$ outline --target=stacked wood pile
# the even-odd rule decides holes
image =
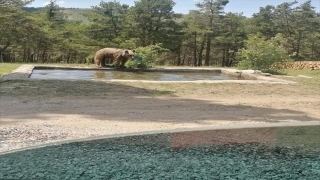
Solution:
[[[314,70],[320,70],[320,61],[298,61],[294,62],[284,63],[273,65],[279,67],[283,69],[297,69]]]

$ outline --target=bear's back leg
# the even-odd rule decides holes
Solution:
[[[106,57],[107,56],[103,55],[100,62],[101,63],[101,67],[106,67]]]

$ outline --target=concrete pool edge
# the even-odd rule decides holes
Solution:
[[[241,70],[221,68],[172,68],[154,68],[145,70],[143,71],[150,72],[209,72],[219,72],[225,75],[237,77],[244,77],[246,80],[210,80],[188,81],[161,81],[139,80],[120,80],[116,79],[106,80],[97,80],[95,81],[114,82],[132,82],[155,83],[229,83],[252,84],[259,84],[263,83],[272,84],[298,84],[297,82],[280,79],[269,76],[265,76],[258,71],[250,70]],[[35,79],[29,79],[34,69],[53,69],[76,70],[104,70],[111,71],[115,69],[111,68],[105,68],[83,67],[76,67],[56,66],[22,65],[14,70],[9,74],[7,74],[1,77],[2,80],[37,80]],[[81,79],[73,80],[75,79],[65,80],[66,81],[76,81]],[[91,80],[83,80],[86,81],[93,81]]]
[[[307,122],[287,122],[277,123],[253,124],[233,125],[211,126],[205,127],[189,128],[185,128],[169,129],[163,130],[147,131],[139,132],[125,133],[108,135],[96,136],[92,137],[80,138],[69,140],[62,140],[54,142],[44,143],[40,145],[29,146],[27,147],[15,149],[7,151],[0,152],[0,156],[29,150],[33,150],[46,147],[56,146],[79,142],[85,142],[98,140],[102,140],[120,138],[152,135],[171,134],[175,133],[198,132],[210,131],[229,130],[247,131],[248,129],[255,130],[273,128],[308,127],[310,128],[320,126],[320,121],[309,121]]]

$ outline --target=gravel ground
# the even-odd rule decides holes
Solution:
[[[43,125],[36,127],[37,126],[25,125],[24,126],[0,128],[0,149],[1,149],[3,150],[1,151],[14,149],[14,147],[22,147],[20,148],[27,147],[33,145],[39,145],[48,142],[52,142],[63,139],[67,138],[70,134],[70,133],[59,131],[54,131],[54,127],[50,125]]]
[[[158,139],[159,142],[154,141],[154,138],[138,137],[140,143],[137,143],[137,139],[123,138],[118,138],[111,140],[100,140],[85,142],[79,142],[14,153],[0,156],[0,178],[13,179],[114,179],[208,179],[237,179],[241,180],[254,179],[316,179],[320,177],[320,149],[309,151],[304,151],[300,148],[277,146],[270,146],[262,144],[222,145],[179,148],[172,148],[168,146],[168,134],[162,134]]]

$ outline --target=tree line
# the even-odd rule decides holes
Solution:
[[[259,55],[264,54],[263,58],[275,56],[293,60],[320,60],[320,22],[319,15],[312,6],[310,0],[299,4],[295,2],[285,2],[277,6],[270,5],[263,7],[251,17],[246,17],[239,13],[224,13],[224,7],[229,4],[229,0],[201,0],[196,5],[197,9],[190,10],[188,14],[180,14],[173,11],[175,4],[174,0],[137,0],[132,7],[117,1],[102,2],[82,14],[86,18],[86,22],[70,20],[65,13],[64,9],[60,7],[52,0],[46,7],[35,10],[26,11],[25,6],[29,4],[34,0],[0,0],[0,62],[49,63],[89,63],[96,51],[101,48],[106,47],[128,48],[152,51],[151,63],[156,65],[219,66],[233,66],[244,63],[246,59],[251,58],[251,64],[258,61]],[[249,52],[250,48],[253,50],[260,45],[264,50],[255,55]],[[270,52],[270,48],[280,48]],[[268,43],[274,43],[274,46],[269,46]]]

